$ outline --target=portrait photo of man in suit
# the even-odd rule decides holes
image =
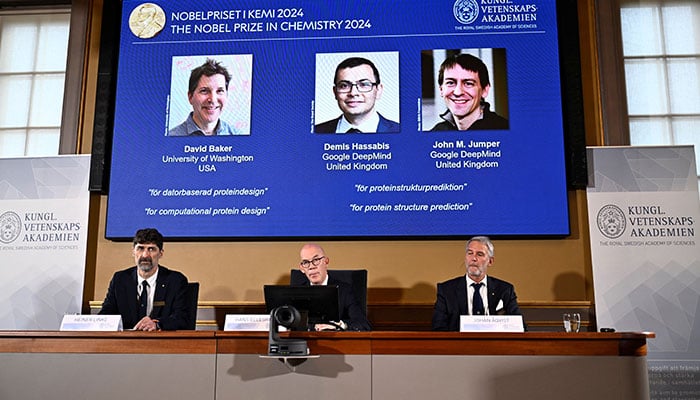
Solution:
[[[494,277],[487,275],[488,268],[494,263],[494,245],[487,236],[475,236],[468,241],[465,258],[466,274],[437,284],[437,295],[432,318],[432,329],[436,331],[460,331],[460,315],[521,315],[517,301],[514,286],[510,283]]]
[[[385,93],[385,84],[375,63],[367,57],[372,56],[372,52],[366,55],[347,57],[337,64],[333,76],[332,93],[338,108],[341,112],[340,116],[327,120],[326,121],[317,108],[316,121],[325,121],[314,125],[314,133],[386,133],[391,132],[395,133],[400,131],[400,124],[378,111],[379,104]],[[398,96],[389,102],[386,109],[394,115],[398,115]],[[326,97],[328,92],[328,86],[325,82],[325,88],[317,91],[317,98]],[[398,94],[398,86],[392,88],[391,97],[394,93]],[[392,76],[392,86],[396,78]]]

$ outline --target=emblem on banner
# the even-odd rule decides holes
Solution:
[[[456,0],[453,6],[453,13],[455,17],[460,23],[465,24],[470,24],[474,22],[477,18],[479,14],[479,8],[478,4],[476,0]]]
[[[624,233],[626,226],[626,220],[623,211],[617,205],[609,204],[602,207],[599,211],[597,217],[597,223],[599,231],[605,236],[611,239],[619,238]]]
[[[21,219],[17,213],[9,211],[0,215],[0,242],[7,244],[15,241],[19,236],[21,232]]]

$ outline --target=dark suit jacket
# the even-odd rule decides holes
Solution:
[[[187,308],[186,301],[187,279],[182,273],[171,270],[161,265],[158,269],[158,275],[155,288],[153,309],[150,318],[158,320],[162,330],[170,330],[187,329]],[[137,296],[137,266],[129,268],[115,273],[110,282],[107,294],[104,300],[99,314],[121,314],[124,329],[132,329],[140,319],[138,315],[139,303]]]
[[[347,328],[348,331],[367,331],[371,330],[371,325],[367,319],[365,313],[353,294],[352,287],[346,283],[333,278],[333,277],[329,272],[328,283],[329,286],[338,286],[339,306],[340,319],[348,325]],[[310,283],[307,278],[304,285],[309,287]]]
[[[460,315],[468,315],[466,279],[464,275],[441,283],[437,284],[437,298],[434,306],[434,310],[432,320],[432,329],[439,331],[459,331]],[[489,315],[521,315],[517,302],[517,297],[515,293],[513,285],[505,281],[489,276],[487,276],[488,299]],[[496,311],[499,301],[503,301],[503,309]]]
[[[399,132],[400,130],[400,124],[391,120],[387,119],[380,114],[379,114],[379,122],[377,128],[376,133]],[[341,118],[340,115],[338,118],[315,125],[314,130],[315,133],[335,133],[338,123]],[[375,133],[373,132],[362,132],[365,133]]]

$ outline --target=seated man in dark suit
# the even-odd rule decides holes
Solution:
[[[337,67],[335,73],[333,90],[334,96],[343,114],[337,118],[315,125],[314,133],[365,133],[400,132],[400,124],[384,117],[375,110],[375,102],[381,98],[383,89],[378,70],[372,61],[359,57],[352,57],[341,62]]]
[[[130,329],[147,331],[187,329],[188,314],[186,302],[187,278],[181,273],[159,265],[159,261],[163,254],[163,237],[155,228],[139,229],[133,239],[133,248],[132,252],[136,265],[114,274],[109,285],[108,291],[99,314],[121,314],[124,329]]]
[[[521,315],[513,285],[507,282],[487,275],[487,268],[492,265],[494,258],[494,246],[488,237],[478,236],[468,240],[465,261],[467,274],[438,284],[437,289],[437,295],[432,320],[432,329],[438,331],[459,331],[460,321],[460,315]],[[478,296],[474,295],[478,289]]]
[[[371,326],[366,316],[364,311],[354,296],[352,289],[348,284],[335,279],[327,271],[329,260],[324,251],[320,246],[313,244],[307,244],[302,247],[300,254],[301,260],[300,265],[300,269],[305,275],[307,279],[306,285],[333,285],[338,286],[340,320],[338,324],[343,330],[358,331],[367,331],[371,330]],[[328,324],[317,324],[313,327],[316,331],[329,330],[337,330],[336,326]]]

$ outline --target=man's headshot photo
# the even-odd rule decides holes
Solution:
[[[435,50],[422,52],[422,76],[423,82],[422,131],[504,130],[509,129],[505,49],[473,49],[471,50]],[[496,72],[490,75],[489,69]]]
[[[395,133],[400,131],[399,116],[398,52],[377,52],[373,53],[350,54],[346,53],[316,54],[316,97],[314,114],[315,118],[314,133]]]
[[[250,135],[251,83],[252,55],[223,55],[221,56],[190,56],[173,58],[170,101],[167,136],[209,136]]]

